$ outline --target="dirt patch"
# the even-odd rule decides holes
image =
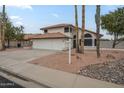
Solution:
[[[78,73],[82,67],[93,64],[103,63],[108,62],[120,60],[123,58],[124,58],[124,52],[118,51],[112,51],[102,50],[101,53],[101,57],[99,58],[97,58],[96,53],[96,51],[85,51],[85,54],[79,54],[75,53],[75,50],[72,50],[72,56],[71,54],[72,63],[70,64],[68,64],[68,54],[67,50],[66,52],[61,52],[51,55],[39,58],[30,62],[30,63],[43,66],[50,68],[51,68],[64,71],[74,73]]]

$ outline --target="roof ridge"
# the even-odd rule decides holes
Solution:
[[[62,23],[58,24],[50,25],[40,28],[40,30],[51,28],[61,27],[62,26],[67,26],[65,25],[69,26],[67,25],[74,26],[72,24],[68,23]]]

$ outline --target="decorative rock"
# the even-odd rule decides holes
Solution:
[[[124,60],[118,60],[120,61],[113,62],[103,63],[91,65],[81,68],[80,72],[79,73],[79,74],[93,78],[106,81],[118,84],[120,84],[124,85]]]

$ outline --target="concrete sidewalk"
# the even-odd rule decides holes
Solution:
[[[39,82],[41,84],[45,85],[49,87],[58,88],[120,88],[124,87],[124,86],[117,85],[115,84],[102,81],[94,79],[93,79],[86,77],[75,74],[73,74],[57,70],[53,69],[50,69],[45,67],[39,66],[25,62],[22,63],[14,61],[13,62],[9,62],[5,61],[7,62],[0,62],[0,69],[3,69],[7,71],[15,74],[22,77],[27,78],[34,81]]]

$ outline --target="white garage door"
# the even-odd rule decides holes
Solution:
[[[42,49],[55,50],[63,50],[67,49],[66,40],[67,39],[34,39],[33,42],[33,48],[36,49]]]

